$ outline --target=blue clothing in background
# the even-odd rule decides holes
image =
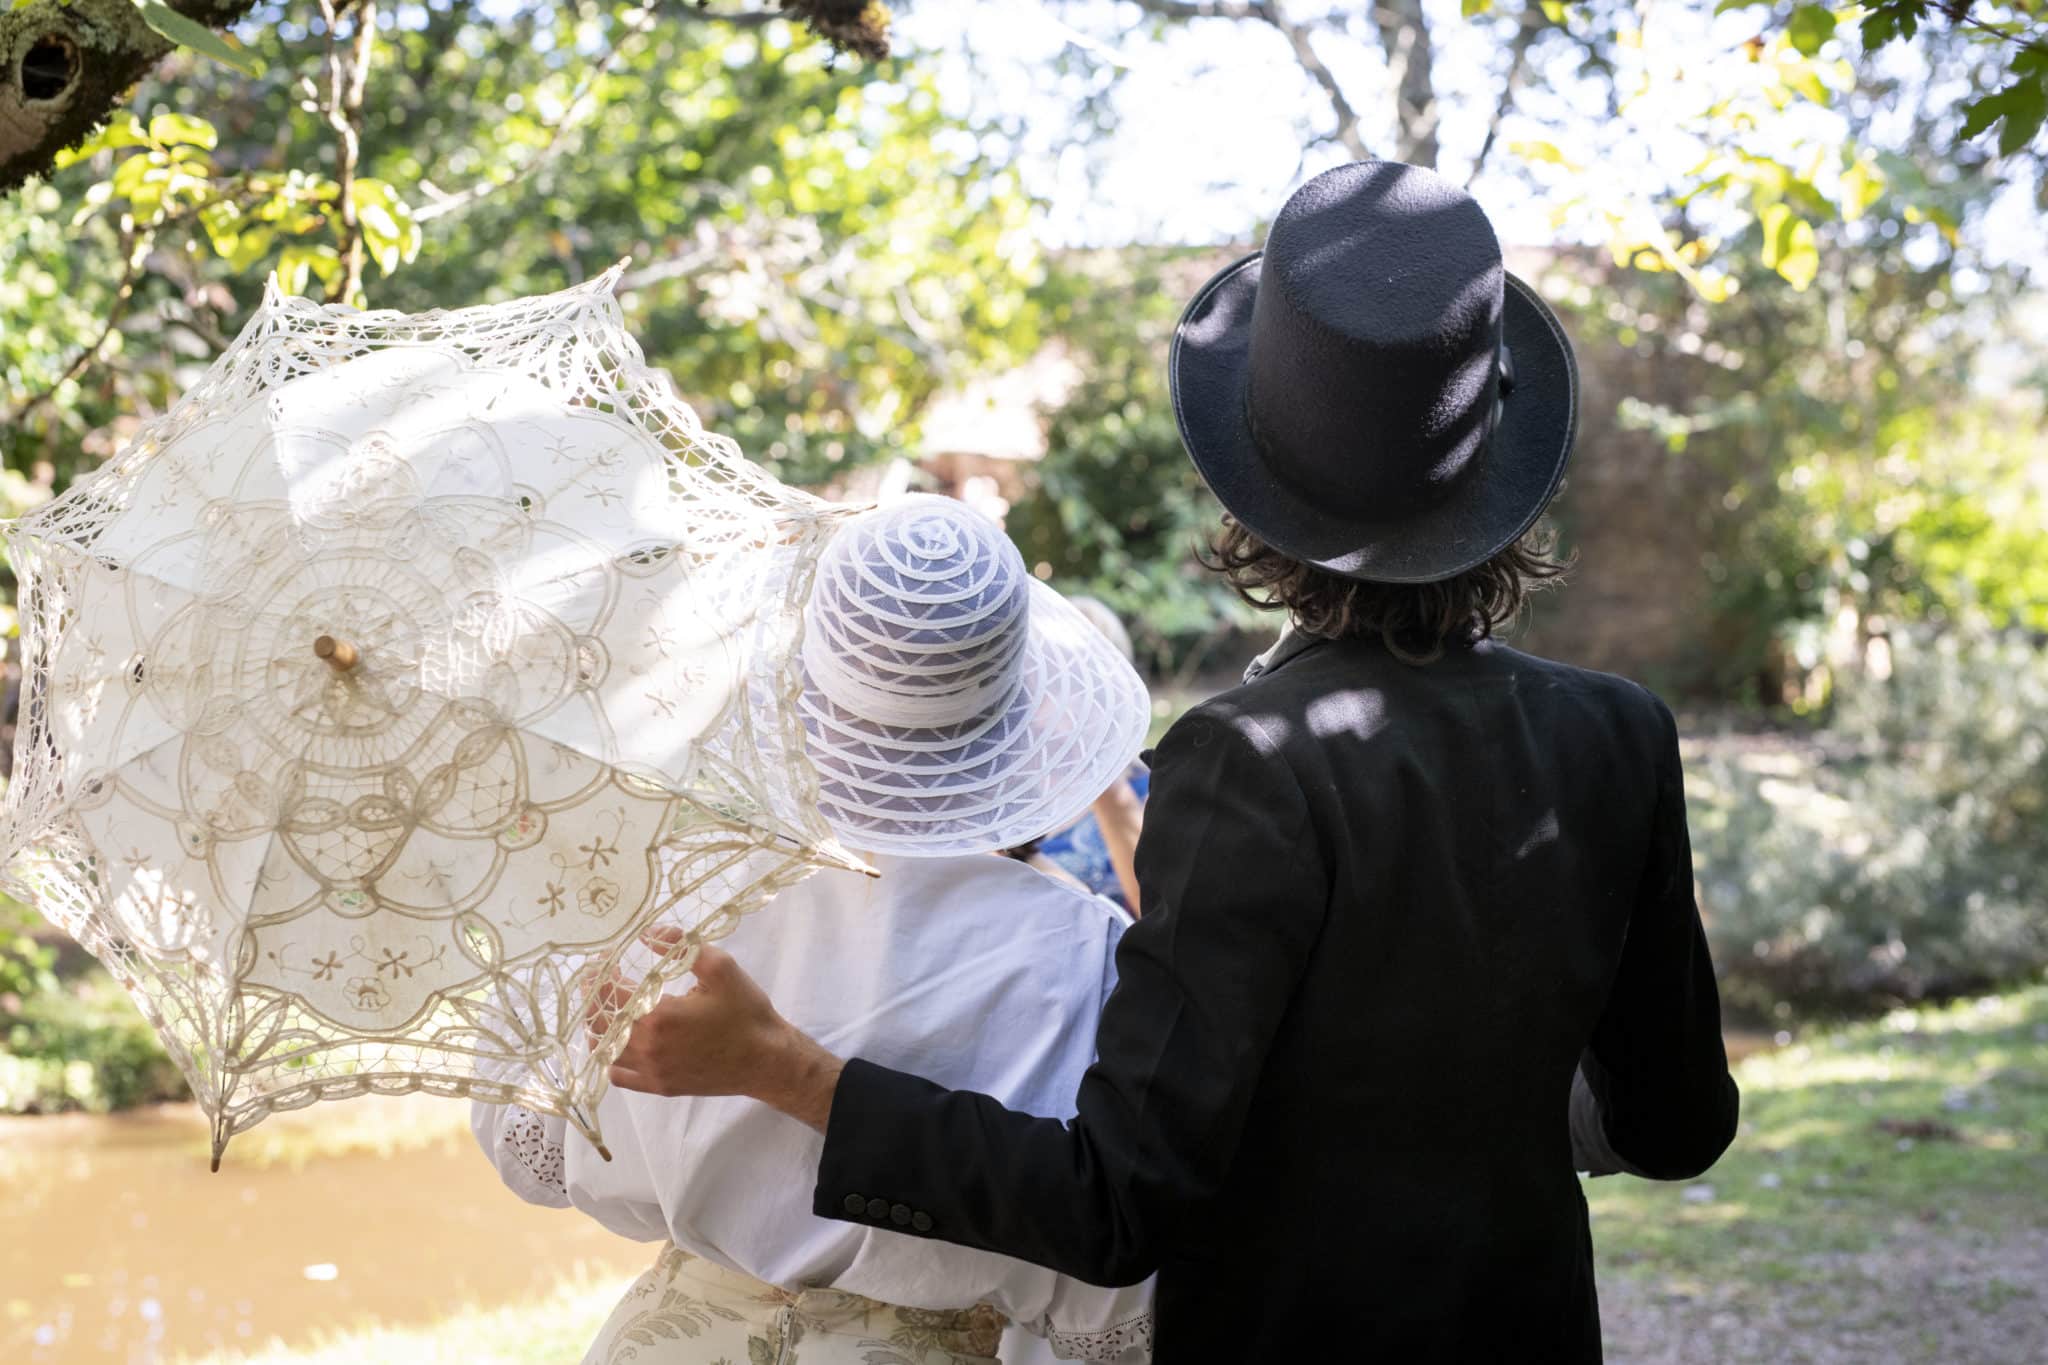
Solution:
[[[1038,851],[1073,876],[1091,891],[1109,899],[1129,913],[1129,908],[1095,815],[1091,811],[1066,830],[1047,837],[1041,844]],[[1149,793],[1149,771],[1135,765],[1124,779],[1142,803]]]

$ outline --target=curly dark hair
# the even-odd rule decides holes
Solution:
[[[1481,564],[1448,579],[1429,583],[1378,583],[1345,578],[1298,561],[1269,546],[1227,514],[1211,546],[1196,555],[1204,566],[1221,574],[1239,596],[1256,608],[1287,611],[1305,632],[1330,639],[1378,634],[1395,657],[1419,666],[1437,660],[1449,645],[1474,643],[1515,622],[1524,613],[1530,594],[1555,584],[1570,567],[1570,559],[1557,557],[1555,531],[1540,526]]]

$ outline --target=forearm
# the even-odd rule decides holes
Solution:
[[[1120,888],[1133,915],[1142,914],[1139,884],[1135,864],[1135,852],[1142,828],[1143,804],[1127,782],[1120,780],[1096,800],[1092,808]]]
[[[803,1123],[821,1134],[826,1134],[835,1096],[845,1061],[791,1025],[785,1034],[777,1039],[748,1094],[759,1101]]]

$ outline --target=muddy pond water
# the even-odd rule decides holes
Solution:
[[[293,1346],[362,1325],[428,1325],[464,1305],[494,1307],[535,1298],[574,1278],[614,1277],[622,1286],[651,1260],[651,1249],[616,1237],[577,1214],[528,1206],[504,1189],[468,1134],[466,1106],[446,1099],[362,1099],[275,1117],[233,1142],[218,1174],[209,1174],[205,1124],[189,1105],[119,1115],[0,1119],[0,1364],[65,1365],[70,1362],[166,1362],[281,1343]]]

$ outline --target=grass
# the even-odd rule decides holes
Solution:
[[[2048,985],[1999,996],[1895,1013],[1749,1059],[1736,1070],[1743,1092],[1743,1124],[1735,1146],[1709,1174],[1687,1185],[1662,1185],[1616,1177],[1586,1184],[1601,1274],[1649,1281],[1668,1299],[1706,1298],[1741,1310],[1793,1306],[1814,1332],[1825,1335],[1837,1310],[1880,1320],[1889,1312],[1908,1331],[1918,1307],[1882,1302],[1886,1286],[1929,1276],[1886,1273],[1887,1262],[1935,1261],[1942,1246],[1997,1247],[2048,1229]],[[2011,1303],[2048,1293],[2023,1270],[2011,1279],[1980,1270],[1942,1287],[1963,1315],[1996,1316]]]
[[[624,1286],[618,1282],[587,1280],[564,1284],[545,1299],[494,1309],[467,1307],[426,1328],[373,1327],[325,1336],[311,1345],[292,1347],[275,1345],[251,1351],[180,1357],[176,1365],[380,1365],[557,1365],[579,1359],[622,1295]]]

